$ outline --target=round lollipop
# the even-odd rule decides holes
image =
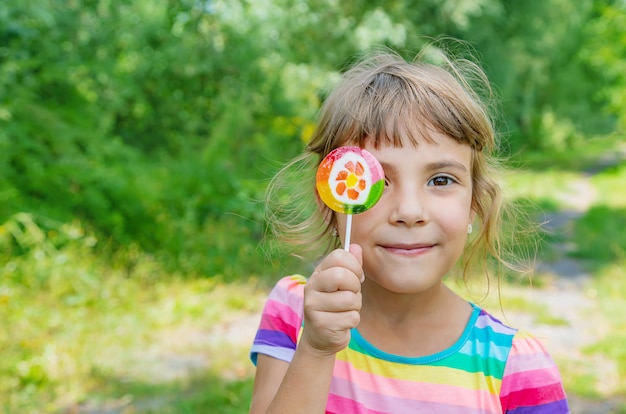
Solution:
[[[351,146],[344,146],[331,151],[322,161],[318,168],[316,176],[316,187],[320,198],[328,207],[337,212],[347,214],[346,233],[344,249],[348,250],[350,242],[352,215],[365,211],[373,206],[381,197],[384,187],[384,173],[382,167],[376,158],[369,152],[359,147]]]

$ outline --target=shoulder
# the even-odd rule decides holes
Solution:
[[[502,380],[501,397],[504,406],[514,414],[519,407],[537,407],[537,412],[556,413],[569,413],[567,402],[559,371],[554,361],[545,348],[540,340],[528,332],[520,329],[514,336]]]
[[[518,330],[504,323],[484,309],[476,306],[477,305],[472,305],[478,313],[477,319],[475,324],[477,328],[487,329],[503,336],[508,337],[512,341]]]
[[[475,325],[478,331],[479,342],[492,344],[489,348],[490,355],[500,361],[500,367],[498,375],[501,379],[500,396],[503,412],[510,413],[570,413],[558,368],[540,340],[525,330],[519,330],[507,325],[483,309],[480,309]]]
[[[474,305],[474,311],[477,315],[473,325],[475,332],[476,340],[480,342],[484,346],[489,345],[494,357],[503,363],[506,361],[510,352],[514,339],[517,334],[518,330],[505,324],[484,309]]]
[[[556,368],[555,364],[551,357],[540,340],[527,331],[523,330],[518,330],[514,336],[506,372],[505,375],[513,375],[520,372],[536,370],[551,370]]]

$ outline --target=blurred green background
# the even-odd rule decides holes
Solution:
[[[512,168],[525,168],[509,180],[512,194],[532,201],[525,207],[533,214],[561,208],[553,190],[588,174],[590,168],[623,148],[626,119],[626,3],[622,0],[423,0],[419,1],[311,0],[24,0],[0,2],[0,321],[0,413],[199,412],[247,413],[253,371],[245,356],[250,337],[236,337],[252,329],[268,288],[282,274],[306,270],[307,266],[263,246],[263,191],[271,175],[287,160],[300,152],[313,127],[319,106],[345,66],[374,47],[389,46],[410,59],[430,37],[445,36],[466,40],[475,48],[500,100],[498,128],[504,137],[503,156],[509,157]],[[572,254],[585,260],[594,278],[595,300],[602,303],[610,333],[584,352],[603,354],[618,366],[618,386],[606,395],[586,374],[567,369],[566,385],[572,393],[588,399],[623,398],[626,388],[626,327],[616,310],[624,310],[626,249],[626,168],[618,156],[592,179],[600,198],[578,221],[570,237],[581,242]]]

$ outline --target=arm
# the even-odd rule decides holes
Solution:
[[[259,355],[257,363],[257,369],[250,412],[251,414],[264,413],[324,413],[334,365],[334,354],[320,357],[314,353],[304,351],[304,346],[299,346],[291,363],[284,362],[265,355]]]
[[[263,413],[270,404],[286,374],[289,364],[288,363],[260,353],[257,358],[256,369],[252,399],[250,409],[250,414]]]
[[[360,281],[362,275],[360,246],[352,245],[350,254],[342,250],[335,250],[320,263],[304,288],[304,328],[293,357],[289,363],[264,355],[259,355],[257,361],[257,369],[250,413],[324,413],[332,377],[336,353],[347,346],[350,340],[350,329],[358,325],[361,304]]]

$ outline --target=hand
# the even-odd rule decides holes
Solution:
[[[346,347],[350,340],[350,329],[358,326],[360,319],[360,312],[362,300],[361,293],[361,283],[364,278],[362,266],[362,251],[360,246],[353,244],[350,248],[350,252],[340,249],[331,252],[316,268],[304,288],[304,328],[301,340],[301,344],[308,346],[312,351],[327,355],[333,355]]]

